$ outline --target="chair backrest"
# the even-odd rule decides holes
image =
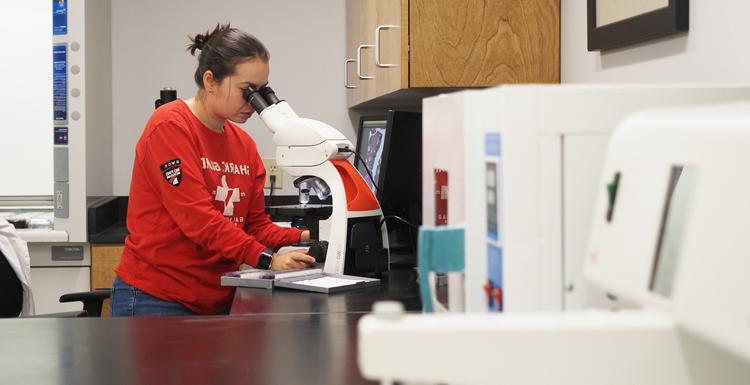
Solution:
[[[5,318],[14,317],[18,317],[21,312],[23,303],[23,288],[21,282],[15,272],[10,265],[5,255],[0,250],[0,317]]]

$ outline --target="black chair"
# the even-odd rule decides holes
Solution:
[[[23,287],[15,272],[2,252],[0,252],[0,318],[18,317],[21,312],[23,303]]]
[[[75,302],[79,301],[83,303],[83,310],[75,317],[100,317],[104,300],[109,299],[111,294],[111,289],[100,289],[87,292],[68,293],[61,296],[59,300],[60,303]]]
[[[10,265],[4,254],[0,253],[0,318],[11,318],[18,317],[21,313],[23,302],[23,287],[15,272]],[[83,303],[83,310],[70,312],[55,313],[40,315],[37,317],[100,317],[102,308],[103,300],[110,298],[110,289],[105,289],[88,292],[82,292],[66,294],[60,297],[59,301],[63,303],[79,301]]]

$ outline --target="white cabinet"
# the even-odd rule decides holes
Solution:
[[[85,292],[90,290],[91,270],[91,261],[89,245],[84,243],[28,243],[31,260],[31,284],[36,314],[45,314],[81,310],[83,305],[79,302],[62,304],[58,301],[61,295],[76,292]]]

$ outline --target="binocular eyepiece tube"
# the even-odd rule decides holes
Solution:
[[[251,87],[249,87],[243,91],[243,96],[246,101],[251,104],[254,110],[259,114],[268,107],[277,103],[280,101],[275,94],[272,88],[267,85],[257,90]]]

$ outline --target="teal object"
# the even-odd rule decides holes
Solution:
[[[465,268],[464,248],[465,238],[465,230],[463,226],[440,226],[442,227],[429,228],[421,227],[419,231],[418,248],[418,267],[420,283],[420,291],[424,312],[433,312],[433,306],[430,286],[428,277],[430,272],[463,272]]]

